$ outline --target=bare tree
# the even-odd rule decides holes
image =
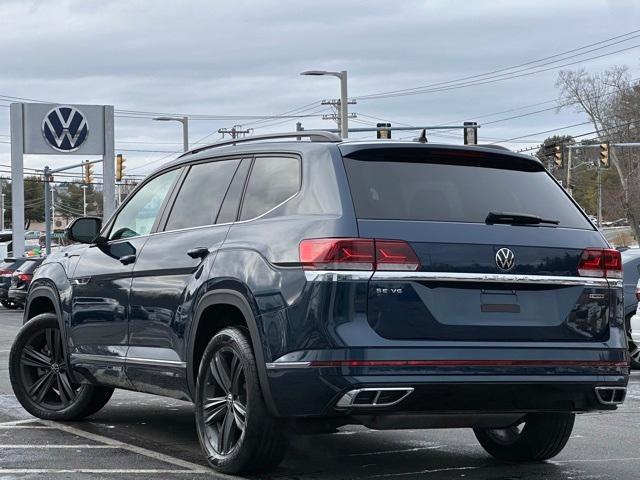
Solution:
[[[560,71],[556,84],[560,91],[560,108],[572,106],[578,111],[587,114],[599,139],[603,141],[618,142],[636,142],[640,140],[640,82],[631,82],[626,67],[618,66],[601,73],[589,74],[583,69],[575,71]],[[617,173],[620,181],[622,206],[632,228],[636,240],[640,240],[640,227],[638,223],[640,216],[640,190],[638,153],[621,149],[611,149],[610,154],[611,162]]]

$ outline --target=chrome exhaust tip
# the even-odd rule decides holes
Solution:
[[[411,394],[415,389],[411,387],[388,387],[383,388],[370,388],[354,389],[344,394],[338,401],[336,405],[336,409],[355,408],[376,408],[392,406],[399,403]]]
[[[618,405],[623,403],[625,399],[626,395],[627,388],[625,387],[603,386],[595,387],[595,393],[598,400],[601,404],[608,405]]]

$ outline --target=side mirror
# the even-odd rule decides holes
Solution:
[[[97,217],[80,217],[73,221],[65,230],[65,237],[72,242],[81,243],[93,243],[98,237],[102,227],[102,220]]]

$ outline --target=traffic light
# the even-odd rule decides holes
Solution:
[[[561,145],[555,145],[553,149],[553,157],[554,161],[558,168],[559,167],[563,167],[563,149]]]
[[[83,168],[84,168],[84,182],[85,184],[89,184],[93,183],[93,164],[87,163],[86,162]]]
[[[377,123],[377,138],[380,139],[391,139],[391,123]]]
[[[610,168],[609,151],[609,142],[599,144],[599,168]]]
[[[115,177],[116,181],[121,181],[124,175],[125,163],[126,159],[124,158],[123,158],[122,154],[117,154],[116,158],[116,162]]]

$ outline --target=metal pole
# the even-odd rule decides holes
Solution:
[[[5,195],[3,192],[0,196],[0,208],[1,212],[0,223],[0,231],[4,231],[5,227],[4,219],[5,215]]]
[[[348,100],[347,77],[347,70],[340,71],[341,98],[341,102],[340,109],[341,111],[340,116],[341,123],[340,121],[341,134],[342,138],[348,138]]]
[[[12,228],[13,256],[17,258],[24,256],[24,246],[25,242],[24,231],[24,189],[23,166],[24,145],[23,126],[23,109],[24,105],[20,103],[12,103],[10,107],[11,155],[12,207]]]
[[[44,197],[45,219],[45,252],[48,256],[51,252],[51,213],[50,190],[50,186],[49,181],[50,175],[50,170],[48,166],[45,166],[44,171]]]
[[[103,220],[105,223],[115,210],[115,156],[114,133],[114,110],[113,106],[104,106],[104,125],[105,129],[104,136],[105,145],[104,145],[103,168]]]
[[[598,165],[597,172],[597,184],[598,196],[597,213],[598,227],[602,227],[602,184],[601,173],[601,169]]]
[[[567,191],[571,197],[572,195],[571,179],[572,157],[572,149],[570,148],[568,149],[567,162],[567,173],[566,177],[567,187]]]
[[[186,116],[182,118],[181,122],[183,126],[183,149],[186,153],[189,149],[189,142],[188,121],[188,116],[187,118]]]
[[[84,185],[81,187],[83,190],[83,216],[87,217],[87,211],[86,192],[87,187],[88,186]]]

